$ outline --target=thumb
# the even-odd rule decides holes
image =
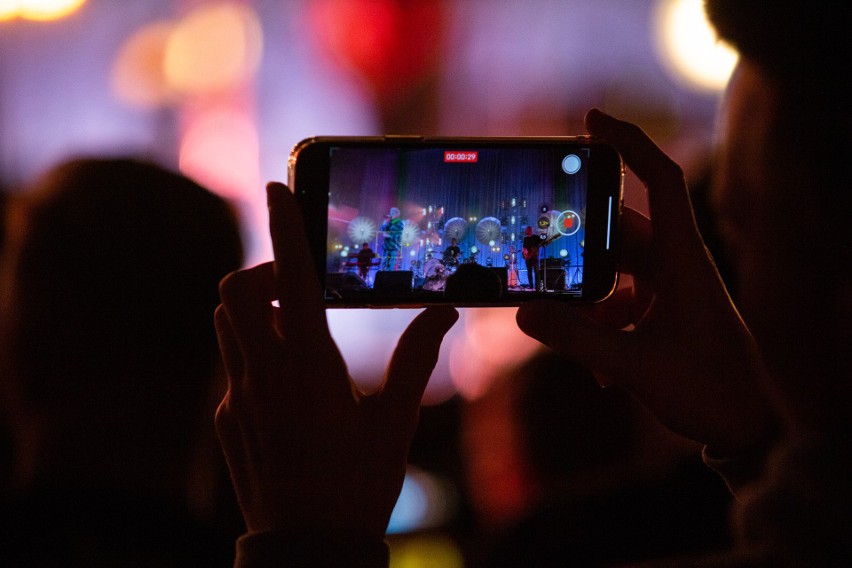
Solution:
[[[548,301],[526,303],[518,309],[516,319],[518,326],[524,333],[546,345],[563,356],[581,363],[591,370],[612,377],[618,377],[624,374],[629,356],[626,352],[632,343],[628,332],[609,327],[589,317],[592,306],[570,306],[562,302]]]

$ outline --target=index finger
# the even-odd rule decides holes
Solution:
[[[312,336],[316,333],[329,334],[322,295],[322,290],[310,249],[300,210],[294,196],[286,186],[277,182],[272,182],[267,185],[267,196],[271,237],[275,259],[275,285],[280,307],[278,312],[280,331],[283,335],[288,336],[288,331],[302,335]]]

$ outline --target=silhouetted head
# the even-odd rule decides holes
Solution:
[[[446,300],[461,302],[485,302],[499,300],[505,291],[502,280],[495,270],[476,264],[463,264],[446,280],[444,295]]]
[[[170,430],[175,446],[180,444],[211,393],[213,370],[219,356],[211,317],[218,302],[218,280],[242,264],[242,248],[237,218],[227,202],[188,179],[149,163],[128,159],[80,159],[62,164],[39,179],[16,207],[5,260],[0,306],[8,385],[28,410],[44,420],[53,420],[103,438],[127,436],[129,444],[168,439]]]
[[[852,315],[852,255],[848,246],[848,214],[852,199],[846,165],[852,120],[846,85],[852,14],[849,10],[826,10],[805,2],[752,3],[733,0],[707,0],[707,14],[721,36],[740,51],[740,61],[728,87],[721,113],[721,150],[714,164],[714,198],[737,277],[739,307],[755,336],[771,372],[771,389],[778,407],[795,429],[840,429],[840,437],[848,439],[852,429],[847,410],[852,401],[852,358],[848,347],[852,339],[848,323]]]

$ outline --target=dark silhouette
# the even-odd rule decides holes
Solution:
[[[849,178],[846,165],[852,118],[845,86],[852,11],[820,9],[806,2],[747,3],[734,0],[706,0],[708,14],[723,38],[735,44],[741,56],[721,109],[723,141],[714,169],[713,196],[737,279],[737,306],[733,303],[697,227],[683,173],[640,128],[594,109],[586,114],[586,130],[618,148],[628,168],[646,185],[651,218],[624,208],[620,270],[632,276],[632,284],[599,305],[583,306],[547,301],[525,303],[516,314],[521,329],[555,351],[593,371],[596,380],[628,390],[670,431],[704,444],[703,459],[722,474],[737,498],[733,512],[735,544],[728,555],[686,560],[685,566],[845,566],[852,557],[852,389],[852,257],[848,244]],[[310,266],[309,249],[293,197],[281,184],[269,184],[270,219],[277,264],[234,273],[223,281],[217,328],[229,378],[229,390],[217,413],[217,426],[249,533],[239,540],[237,564],[300,562],[386,566],[389,558],[383,534],[400,486],[421,395],[437,358],[440,341],[455,318],[451,309],[431,307],[418,315],[400,339],[382,389],[368,396],[355,389],[328,330],[316,279],[298,280],[299,266]],[[281,309],[268,307],[277,298]]]
[[[0,539],[0,555],[8,566],[69,565],[227,565],[229,549],[218,530],[201,517],[215,506],[217,456],[207,444],[211,397],[215,396],[218,361],[212,318],[219,278],[242,264],[241,238],[234,211],[225,201],[185,178],[154,165],[130,159],[80,159],[61,164],[39,180],[20,199],[2,264],[2,348],[4,409],[12,424],[15,444],[13,471],[15,490],[2,510],[5,529]]]
[[[478,520],[480,538],[468,559],[471,566],[617,566],[677,554],[720,550],[730,544],[726,516],[730,498],[724,483],[696,458],[685,457],[683,449],[666,444],[644,409],[624,391],[614,386],[603,390],[585,368],[546,349],[496,379],[485,395],[469,404],[463,414],[464,459],[468,475],[468,488]],[[648,444],[661,445],[657,453],[666,459],[648,460]]]
[[[467,263],[459,266],[457,270],[448,277],[445,284],[444,294],[446,301],[461,302],[479,302],[493,300],[499,300],[504,291],[503,284],[497,272],[492,269],[477,264]]]

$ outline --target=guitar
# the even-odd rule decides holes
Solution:
[[[516,263],[516,254],[514,246],[510,246],[510,256],[508,269],[507,276],[507,287],[515,287],[519,286],[519,280],[518,271]]]
[[[540,248],[546,245],[556,239],[562,236],[561,233],[556,232],[553,236],[543,240],[531,248],[524,247],[522,250],[523,259],[528,260],[537,254]]]

